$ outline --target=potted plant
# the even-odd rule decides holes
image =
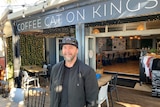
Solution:
[[[152,54],[156,54],[157,50],[154,48],[152,48],[148,51]]]

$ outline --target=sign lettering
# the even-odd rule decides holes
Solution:
[[[36,17],[32,17],[28,19],[23,20],[25,19],[19,20],[17,22],[17,26],[18,32],[28,31],[28,30],[52,28],[70,25],[73,25],[79,23],[91,23],[97,21],[103,21],[122,18],[133,17],[148,14],[152,15],[152,14],[156,12],[160,12],[160,0],[108,0],[102,2],[76,8],[62,11],[58,13],[54,13],[41,16],[40,15]]]

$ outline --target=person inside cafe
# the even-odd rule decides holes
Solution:
[[[81,61],[78,58],[78,43],[76,39],[72,37],[64,37],[61,44],[62,48],[62,54],[64,58],[64,60],[54,65],[51,72],[50,85],[50,92],[51,90],[50,97],[50,107],[97,107],[97,101],[99,88],[98,87],[98,83],[96,77],[96,72],[89,66],[85,64]]]

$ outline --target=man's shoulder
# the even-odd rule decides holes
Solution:
[[[52,67],[56,68],[62,65],[64,61],[62,61],[57,63]]]
[[[60,62],[55,64],[54,64],[52,68],[51,73],[53,73],[54,71],[54,74],[56,70],[57,71],[62,67],[63,63],[63,61]]]
[[[54,65],[53,66],[51,72],[51,74],[52,76],[56,75],[59,70],[62,66],[63,65],[63,61],[62,61],[58,63],[57,63]]]
[[[92,68],[88,65],[84,63],[81,61],[80,61],[79,65],[80,63],[80,69],[84,71],[94,71],[93,68]]]

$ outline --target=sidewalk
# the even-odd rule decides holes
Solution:
[[[22,104],[18,104],[14,102],[11,102],[8,97],[6,98],[2,98],[4,97],[0,96],[0,107],[24,107],[24,105]]]
[[[0,95],[0,107],[25,107],[25,105],[23,104],[18,104],[9,100],[9,97],[5,98],[2,97],[2,95]],[[45,107],[49,107],[50,101],[49,88],[47,88],[49,87],[45,88],[47,92],[46,94]]]

